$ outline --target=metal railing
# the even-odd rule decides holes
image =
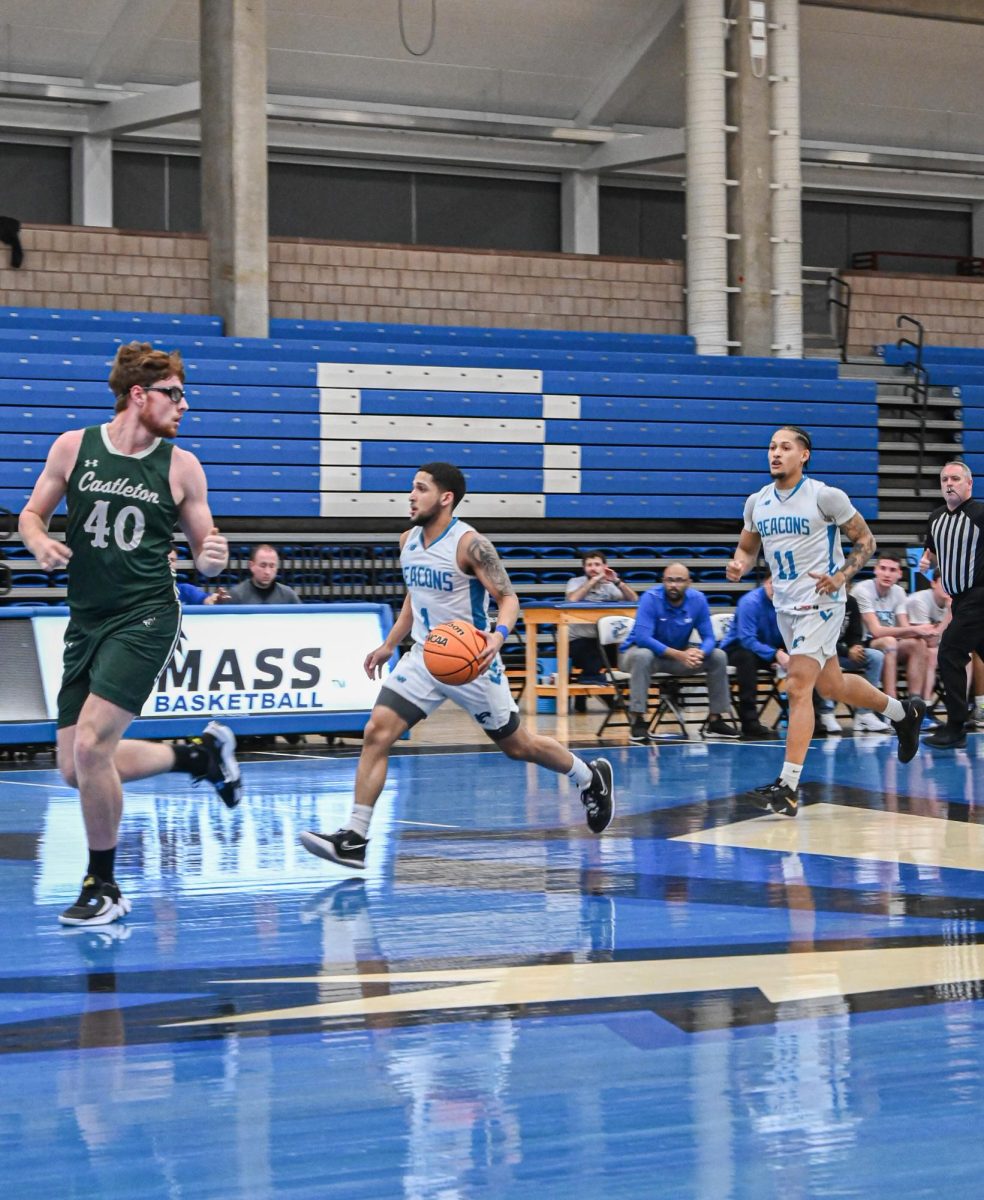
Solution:
[[[849,340],[852,291],[850,284],[839,276],[833,274],[828,277],[827,285],[828,289],[827,306],[830,323],[831,335],[839,350],[840,360],[844,364],[848,363],[848,344]]]
[[[953,255],[918,252],[878,250],[852,253],[851,265],[854,270],[875,271],[883,269],[883,259],[914,260],[936,264],[945,264],[952,265],[954,274],[966,276],[984,276],[984,257],[969,255]]]
[[[912,373],[913,379],[911,383],[905,385],[904,391],[915,407],[919,422],[918,433],[918,455],[916,485],[916,495],[921,496],[923,488],[923,472],[926,444],[926,428],[929,388],[930,384],[928,372],[923,363],[923,350],[925,338],[924,326],[919,320],[906,314],[900,314],[896,319],[896,327],[900,329],[905,325],[913,326],[916,331],[915,340],[905,336],[900,336],[896,343],[897,349],[909,345],[915,352],[915,359],[906,365],[906,369]]]

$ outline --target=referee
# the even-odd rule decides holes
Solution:
[[[938,654],[938,673],[944,688],[947,723],[924,739],[925,743],[938,749],[954,749],[966,746],[965,725],[968,717],[966,668],[971,652],[984,653],[984,503],[971,499],[973,477],[968,465],[959,461],[948,461],[940,471],[941,489],[945,503],[930,515],[926,537],[926,547],[920,562],[921,571],[938,564],[942,588],[952,597],[952,618],[941,638]]]

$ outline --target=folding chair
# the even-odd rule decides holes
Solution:
[[[771,669],[763,664],[759,671],[759,697],[757,701],[757,716],[760,721],[766,709],[772,701],[776,702],[780,711],[773,725],[777,725],[785,708],[785,698],[779,687],[779,682]],[[733,624],[735,613],[731,611],[711,614],[712,630],[719,646],[722,642]],[[727,670],[729,681],[733,681],[736,673],[735,668],[729,665]],[[764,683],[767,689],[765,698],[761,699],[762,686]]]
[[[612,704],[597,732],[599,737],[609,725],[631,725],[629,717],[629,674],[611,666],[607,650],[609,646],[618,647],[632,628],[633,621],[631,617],[613,615],[600,617],[597,622],[597,632],[604,662],[604,673],[606,681],[611,688]],[[615,720],[618,714],[622,714],[622,720]]]
[[[680,676],[664,672],[654,672],[650,680],[650,696],[654,688],[656,693],[656,711],[647,726],[652,733],[670,714],[679,726],[683,737],[689,738],[688,722],[684,711],[683,686],[703,679],[700,673],[690,676]],[[599,735],[608,725],[632,725],[629,716],[629,674],[608,666],[606,656],[606,677],[613,690],[613,707],[598,730]],[[629,617],[612,616],[600,618],[598,622],[598,634],[600,646],[620,645],[632,627],[633,622]],[[617,712],[623,714],[624,721],[613,721]]]

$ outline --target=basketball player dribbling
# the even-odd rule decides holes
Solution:
[[[122,739],[170,659],[180,632],[180,607],[168,555],[175,522],[184,530],[197,570],[211,578],[228,564],[228,545],[213,524],[203,469],[194,455],[172,444],[187,405],[181,356],[135,342],[119,348],[108,381],[116,400],[115,416],[107,423],[64,433],[56,439],[19,522],[22,539],[43,570],[67,569],[70,618],[66,632],[62,682],[58,697],[57,759],[64,780],[79,791],[90,856],[79,899],[58,918],[64,925],[97,926],[117,921],[132,909],[115,879],[115,857],[123,804],[122,783],[176,770],[212,783],[229,808],[240,802],[241,782],[232,731],[213,721],[193,743],[174,746]],[[69,510],[64,544],[48,534],[49,520],[63,497]]]
[[[783,426],[772,437],[767,455],[772,482],[747,499],[739,545],[726,571],[727,578],[736,583],[755,563],[760,546],[771,568],[778,624],[790,656],[788,671],[789,715],[785,759],[778,780],[752,792],[752,805],[762,811],[794,816],[798,809],[798,784],[814,726],[812,693],[885,714],[898,734],[898,758],[905,763],[916,754],[925,705],[921,697],[901,702],[884,694],[859,675],[843,675],[838,661],[837,644],[845,613],[847,584],[870,559],[876,548],[874,536],[845,493],[803,474],[813,448],[809,433],[796,426]],[[853,544],[845,560],[840,534]]]
[[[499,653],[519,614],[518,599],[501,562],[490,541],[452,513],[467,491],[464,478],[457,466],[435,461],[422,466],[414,477],[410,499],[411,529],[401,536],[401,566],[407,590],[403,606],[385,642],[366,657],[364,665],[369,678],[376,678],[407,635],[412,633],[413,647],[382,686],[365,730],[356,776],[353,807],[347,825],[332,834],[302,832],[301,843],[313,854],[357,871],[364,869],[372,809],[385,784],[390,749],[400,736],[449,698],[470,714],[506,755],[565,775],[579,788],[589,830],[600,834],[612,820],[614,793],[611,764],[601,757],[588,764],[550,738],[528,732],[520,723],[517,708],[510,692]],[[438,682],[424,667],[422,646],[429,630],[454,618],[469,621],[486,635],[480,675],[470,683],[454,686]],[[487,633],[489,597],[496,602],[499,620],[494,633]]]

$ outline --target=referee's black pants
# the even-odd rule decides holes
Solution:
[[[978,586],[961,593],[952,599],[952,619],[942,634],[938,654],[938,675],[943,686],[948,725],[962,729],[968,718],[966,668],[972,651],[984,656],[984,586]]]

